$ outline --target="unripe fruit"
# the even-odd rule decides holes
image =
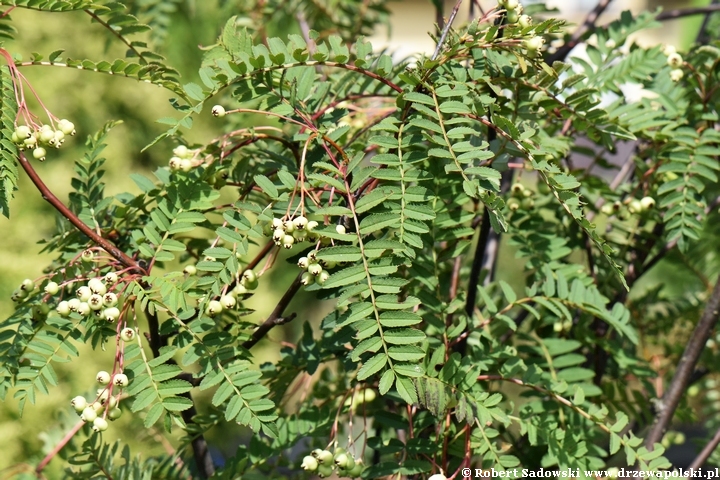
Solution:
[[[50,126],[48,125],[43,125],[39,133],[38,140],[43,143],[47,144],[52,140],[54,139],[54,132]]]
[[[222,304],[218,301],[214,300],[209,302],[207,308],[206,307],[206,312],[209,316],[213,317],[221,313],[223,309],[223,308]]]
[[[345,234],[346,232],[346,228],[342,225],[337,225],[335,229],[338,234]]]
[[[673,53],[669,55],[668,54],[667,63],[668,65],[673,68],[678,68],[683,65],[683,61],[682,56],[677,53]]]
[[[81,256],[81,260],[85,262],[89,262],[93,261],[94,257],[94,253],[92,250],[88,249],[82,252]]]
[[[101,415],[105,408],[103,402],[101,401],[97,401],[93,403],[92,402],[91,406],[95,411],[98,415]]]
[[[24,125],[21,125],[16,127],[15,132],[19,139],[24,140],[28,138],[32,135],[32,131],[31,130],[28,126]]]
[[[72,310],[70,311],[75,311],[77,312],[82,302],[78,299],[77,298],[73,298],[67,301],[68,307]]]
[[[506,15],[506,19],[508,24],[514,24],[518,22],[519,18],[519,14],[518,10],[508,10]]]
[[[283,220],[279,218],[273,218],[271,223],[273,228],[276,229],[282,228],[283,224]]]
[[[428,478],[428,480],[447,480],[447,478],[444,474],[440,473],[436,474],[435,474]]]
[[[95,294],[93,294],[88,300],[87,302],[91,310],[99,310],[103,308],[103,297],[99,295]]]
[[[180,169],[181,171],[186,173],[192,170],[193,166],[192,162],[191,161],[187,159],[183,159],[180,163]]]
[[[115,420],[121,417],[122,413],[122,409],[116,407],[111,409],[108,413],[107,417],[111,420]]]
[[[243,295],[248,293],[248,289],[241,283],[239,283],[234,287],[233,292],[233,294],[237,296]]]
[[[666,45],[663,51],[663,53],[667,56],[669,56],[676,53],[676,48],[672,45]]]
[[[306,229],[307,231],[311,232],[316,228],[320,225],[319,224],[317,221],[312,220],[307,222]]]
[[[77,309],[77,313],[78,313],[82,316],[86,316],[90,314],[92,310],[89,305],[85,302],[81,302]]]
[[[642,210],[648,210],[654,208],[655,204],[655,202],[654,198],[648,196],[644,197],[640,200]]]
[[[97,277],[89,280],[87,285],[92,291],[94,293],[102,296],[107,292],[107,288],[101,278]]]
[[[535,36],[524,41],[525,48],[529,51],[536,51],[540,50],[543,46],[544,42],[544,38],[540,36]]]
[[[305,230],[308,224],[308,221],[306,217],[302,216],[297,216],[299,217],[294,218],[292,222],[296,229],[301,230]]]
[[[309,274],[313,275],[314,276],[319,276],[322,271],[322,266],[316,263],[309,265],[307,270]]]
[[[117,305],[118,301],[117,295],[116,294],[112,292],[108,292],[103,295],[103,305],[106,307],[113,307]]]
[[[34,149],[32,154],[34,158],[43,161],[45,160],[46,152],[45,148],[42,147],[38,147]]]
[[[102,315],[105,320],[109,322],[113,322],[118,319],[120,315],[120,310],[116,307],[110,307],[103,310],[103,315]]]
[[[519,0],[505,0],[504,4],[506,9],[509,10],[515,10],[519,5]]]
[[[66,135],[74,135],[76,134],[75,127],[73,123],[66,119],[61,119],[58,123],[58,129],[64,133]]]
[[[97,417],[97,413],[92,406],[88,406],[82,411],[80,419],[84,421],[85,422],[93,422]]]
[[[517,22],[522,29],[527,28],[531,26],[532,26],[532,18],[528,15],[524,14],[519,17]]]
[[[286,249],[291,249],[295,242],[294,236],[290,235],[284,235],[283,239],[282,240],[282,246]]]
[[[684,73],[682,69],[672,69],[670,73],[670,77],[673,82],[677,82],[681,80],[684,76]]]
[[[179,145],[173,149],[173,154],[177,157],[184,158],[188,158],[189,154],[189,152],[188,148],[184,145]]]
[[[333,473],[333,466],[330,464],[320,464],[317,470],[318,475],[322,478],[326,478],[331,476]]]
[[[298,230],[296,229],[292,234],[292,236],[296,242],[304,242],[307,238],[309,233],[305,230]]]
[[[228,309],[232,309],[236,304],[236,300],[233,296],[229,295],[223,295],[220,299],[220,304],[221,302],[223,308]]]
[[[519,209],[520,205],[520,201],[518,199],[514,198],[510,198],[507,202],[507,206],[511,211],[515,211]]]
[[[120,374],[115,374],[113,378],[113,384],[116,386],[121,387],[125,387],[127,386],[129,382],[128,378],[125,374],[119,373]]]
[[[317,459],[315,457],[311,456],[305,456],[303,459],[301,466],[304,470],[309,471],[314,471],[318,469],[319,463]]]
[[[127,327],[129,328],[125,328],[121,331],[120,336],[123,341],[128,342],[132,341],[135,337],[135,333],[136,333],[134,329]]]
[[[93,294],[92,290],[87,286],[82,286],[77,289],[76,294],[77,298],[82,302],[85,302],[89,300],[89,299]]]
[[[101,432],[107,430],[108,426],[108,422],[104,419],[100,417],[97,417],[93,422],[93,427],[92,427],[95,432]]]
[[[249,269],[243,271],[242,276],[246,281],[251,283],[256,281],[257,280],[257,276],[253,270]]]
[[[60,316],[65,317],[69,316],[71,309],[68,302],[66,301],[61,301],[58,305],[56,310]]]
[[[71,400],[71,404],[77,413],[81,413],[88,406],[87,402],[85,398],[81,396],[76,396]]]
[[[51,281],[44,287],[44,291],[50,295],[54,295],[58,293],[59,289],[59,285],[55,282]]]
[[[297,264],[299,268],[303,269],[307,269],[309,265],[309,262],[307,257],[300,257],[298,260]]]
[[[194,275],[197,273],[197,269],[195,266],[191,265],[187,265],[183,270],[185,274],[190,275]]]
[[[642,206],[639,200],[635,199],[631,200],[631,201],[628,206],[628,211],[631,213],[637,213],[641,212],[642,208]]]
[[[312,453],[313,456],[318,459],[318,463],[326,465],[333,465],[333,453],[327,450],[316,449]]]
[[[319,285],[324,285],[330,277],[330,273],[326,270],[322,270],[315,280]]]
[[[343,452],[336,454],[334,457],[334,462],[339,468],[344,469],[345,469],[349,459],[349,456],[344,452]],[[354,460],[353,462],[353,467],[354,465]]]
[[[115,284],[118,280],[118,276],[116,273],[112,272],[108,272],[104,277],[105,282],[110,285]]]
[[[211,112],[213,116],[217,117],[221,117],[225,116],[226,112],[224,108],[220,105],[215,105],[214,107],[213,105]]]
[[[99,371],[96,375],[96,379],[97,383],[104,386],[109,384],[110,382],[111,377],[109,373],[105,371]]]
[[[273,231],[272,239],[277,243],[280,242],[284,239],[285,235],[285,231],[281,228],[278,228]]]
[[[356,478],[361,476],[364,470],[364,466],[361,460],[357,460],[353,468],[347,471],[347,475],[352,478]]]
[[[169,167],[171,171],[178,171],[181,169],[182,161],[183,160],[178,157],[171,157],[168,163],[168,167]]]

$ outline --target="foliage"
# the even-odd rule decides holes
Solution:
[[[673,374],[650,363],[644,348],[665,348],[670,366],[683,352],[666,343],[666,334],[682,334],[712,287],[713,252],[701,247],[701,239],[718,237],[710,228],[718,201],[718,44],[706,44],[681,57],[668,48],[638,46],[628,36],[656,24],[654,12],[623,16],[593,34],[584,57],[546,64],[539,39],[560,38],[565,28],[561,20],[517,18],[515,8],[496,8],[466,25],[451,27],[437,54],[399,61],[374,49],[364,36],[387,17],[385,1],[242,2],[248,9],[226,20],[214,45],[205,48],[197,82],[180,83],[178,73],[140,37],[162,44],[180,1],[94,2],[78,0],[1,2],[47,15],[60,11],[81,11],[128,49],[124,60],[62,60],[62,50],[23,61],[4,50],[1,74],[0,209],[8,217],[21,168],[58,213],[57,229],[43,249],[56,257],[41,277],[23,282],[14,295],[15,312],[0,325],[0,399],[15,398],[23,412],[60,383],[53,364],[78,361],[80,344],[115,352],[98,393],[72,400],[83,422],[36,466],[38,473],[69,441],[66,470],[70,478],[254,478],[260,474],[298,478],[302,469],[353,477],[458,475],[462,468],[598,470],[614,464],[654,470],[671,466],[663,455],[667,442],[644,445],[642,438],[657,399],[654,377]],[[75,130],[47,110],[21,71],[38,65],[119,75],[164,87],[177,114],[157,120],[169,128],[145,148],[174,147],[168,163],[149,177],[132,172],[136,192],[106,196],[104,151],[113,120],[86,137],[84,157],[76,161],[68,207],[41,181],[37,148],[56,146],[57,130]],[[105,438],[106,421],[122,413],[140,418],[135,428],[184,435],[175,453],[150,459]],[[298,316],[288,305],[298,293],[334,305],[329,315],[304,323],[301,338],[280,348],[274,361],[264,362],[255,346]],[[702,282],[681,300],[637,282],[652,269],[681,264]],[[235,456],[214,467],[205,436],[227,422],[247,427]],[[285,293],[276,305],[263,305],[261,324],[252,321],[251,298],[262,295],[258,287],[280,282]],[[185,138],[197,119],[213,115],[217,136],[196,144]],[[44,123],[24,98],[35,94],[56,137],[41,138]],[[694,414],[712,416],[719,408],[711,402]],[[515,252],[520,262],[496,255],[498,248]],[[624,94],[629,83],[642,91],[640,99]],[[0,26],[0,37],[12,36],[12,22]],[[273,37],[273,22],[293,27]],[[25,140],[24,124],[38,139]],[[717,369],[709,357],[705,373]]]

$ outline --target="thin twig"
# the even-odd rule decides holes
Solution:
[[[720,316],[720,278],[719,278],[707,303],[702,315],[687,344],[671,382],[662,398],[658,404],[658,411],[653,424],[645,440],[645,447],[651,451],[654,447],[655,443],[659,442],[672,419],[700,356]]]
[[[700,453],[693,461],[688,468],[692,471],[693,469],[697,469],[703,466],[710,456],[715,450],[720,443],[720,429],[718,429],[715,434],[711,440],[703,449]]]
[[[547,56],[546,62],[551,65],[556,61],[563,61],[572,49],[580,43],[582,37],[588,32],[592,32],[595,28],[598,17],[604,12],[611,2],[613,0],[600,0],[592,11],[588,15],[582,25],[574,32],[569,40],[563,45],[557,49],[554,53]]]
[[[709,14],[720,11],[720,4],[714,4],[702,7],[669,10],[665,12],[662,12],[655,18],[660,21],[676,19],[688,16],[703,14]]]
[[[442,27],[442,31],[435,50],[431,58],[432,60],[436,60],[440,52],[448,34],[451,27],[454,21],[463,0],[458,0],[452,11],[447,23]]]
[[[142,274],[146,274],[146,271],[138,265],[138,263],[118,248],[111,242],[97,234],[94,230],[81,221],[75,214],[56,197],[44,183],[32,166],[24,154],[20,152],[19,157],[19,163],[30,178],[33,183],[40,192],[44,200],[51,204],[61,215],[67,219],[79,230],[123,265],[136,271]]]
[[[243,348],[250,349],[262,339],[273,328],[279,325],[285,324],[295,318],[295,313],[285,317],[282,316],[284,311],[301,287],[301,275],[299,274],[282,297],[275,308],[264,322],[253,332],[252,337],[242,344]]]
[[[709,42],[710,38],[707,34],[707,27],[712,14],[713,13],[709,12],[705,14],[703,21],[699,30],[696,37],[696,43],[701,44],[705,44]],[[712,0],[711,5],[715,5],[720,3],[720,0]]]
[[[43,459],[38,465],[35,470],[36,474],[40,475],[43,470],[47,465],[73,437],[82,427],[85,423],[84,421],[80,420],[58,443]]]

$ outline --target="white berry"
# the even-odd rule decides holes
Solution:
[[[88,406],[84,409],[83,410],[80,418],[85,422],[93,422],[97,417],[97,413],[93,407],[92,406]]]
[[[120,310],[116,307],[110,307],[103,310],[103,318],[109,322],[112,322],[118,319],[120,315]]]
[[[93,291],[87,286],[81,286],[76,292],[76,296],[80,301],[85,302],[93,295]]]
[[[99,371],[96,375],[96,379],[97,383],[104,386],[109,384],[111,378],[109,373],[105,371]]]
[[[221,313],[223,309],[223,308],[222,304],[218,301],[214,300],[209,302],[207,308],[206,307],[206,312],[209,316],[213,317]]]
[[[60,316],[65,317],[69,316],[71,309],[69,303],[66,301],[61,301],[58,305],[56,310]]]
[[[97,417],[93,422],[93,430],[96,432],[101,432],[107,430],[108,426],[108,422],[104,419],[101,417]]]
[[[118,301],[118,299],[116,294],[112,292],[109,292],[104,294],[102,298],[103,300],[103,305],[106,307],[113,307],[117,305]]]
[[[337,225],[335,229],[338,234],[345,234],[346,232],[346,228],[342,225]]]
[[[236,300],[233,296],[229,295],[223,295],[220,299],[220,303],[221,303],[223,308],[228,309],[229,309],[233,308],[236,304]]]
[[[135,330],[131,328],[128,327],[123,329],[120,334],[122,340],[126,342],[132,341],[134,339],[135,335]]]
[[[104,277],[106,284],[111,284],[109,285],[115,284],[118,280],[118,276],[116,273],[112,272],[108,272]]]
[[[59,289],[59,285],[55,282],[51,281],[44,287],[44,291],[50,295],[54,295],[58,293]]]
[[[82,396],[76,396],[71,400],[71,404],[77,413],[81,413],[87,406],[87,402],[86,399]]]
[[[125,374],[119,373],[121,374],[115,374],[113,378],[113,384],[116,386],[122,387],[126,387],[127,386],[129,382],[128,378]]]
[[[100,295],[105,295],[107,288],[101,278],[93,278],[88,281],[88,287],[91,289],[93,293]]]
[[[213,105],[211,112],[213,116],[217,117],[221,117],[225,116],[226,112],[224,107],[220,105],[215,105],[214,107]]]

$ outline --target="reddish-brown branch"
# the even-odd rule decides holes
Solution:
[[[146,274],[145,270],[139,266],[137,262],[114,245],[113,243],[99,235],[83,222],[65,205],[54,195],[44,183],[32,166],[24,154],[20,152],[19,157],[19,163],[30,178],[33,183],[40,192],[44,200],[51,204],[57,211],[67,219],[79,230],[123,265],[142,274]]]
[[[43,470],[47,465],[59,452],[73,437],[82,427],[86,423],[82,420],[77,423],[43,459],[38,465],[35,470],[36,474],[40,475]]]

